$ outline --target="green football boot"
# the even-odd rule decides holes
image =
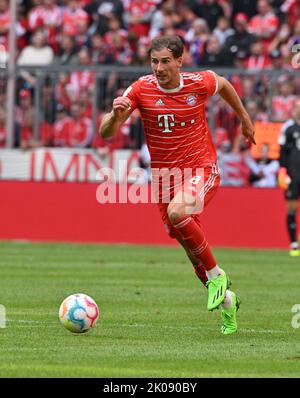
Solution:
[[[226,274],[223,270],[221,270],[222,274],[215,278],[211,279],[207,281],[206,285],[208,289],[208,299],[207,308],[209,311],[213,311],[214,309],[218,308],[220,304],[224,301],[226,291],[230,284],[229,280]]]
[[[295,241],[290,244],[290,250],[289,252],[290,256],[295,257],[299,256],[300,255],[299,244],[297,241]]]
[[[232,303],[229,307],[223,308],[221,310],[221,316],[222,320],[221,333],[225,335],[231,334],[236,332],[237,330],[237,319],[236,314],[238,310],[241,303],[241,301],[237,295],[233,292],[231,290],[231,295]]]
[[[300,256],[300,250],[298,249],[292,249],[294,250],[290,250],[289,253],[291,257],[296,257]]]

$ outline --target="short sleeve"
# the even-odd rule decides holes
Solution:
[[[138,108],[139,100],[140,85],[140,81],[138,80],[131,85],[124,91],[123,96],[124,96],[128,97],[131,101],[132,104],[131,109],[132,111]]]
[[[286,140],[287,138],[286,133],[287,129],[295,122],[291,119],[287,120],[282,126],[278,140],[278,144],[282,146],[286,144]]]
[[[208,70],[200,73],[203,78],[203,82],[206,86],[208,94],[208,96],[212,96],[217,93],[218,89],[218,84],[216,74],[212,71],[210,70]]]

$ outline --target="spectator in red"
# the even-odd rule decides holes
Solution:
[[[34,135],[34,130],[33,126],[32,121],[27,115],[25,115],[24,124],[20,130],[20,143],[19,145],[21,149],[25,150],[39,147],[48,146],[52,145],[52,126],[44,122],[40,123],[39,131],[40,133],[40,138],[35,140]]]
[[[246,65],[248,69],[253,70],[260,70],[265,69],[269,66],[271,62],[269,57],[264,51],[263,45],[261,41],[259,41],[251,45],[250,51],[250,55],[247,61]]]
[[[67,113],[66,109],[63,105],[59,104],[58,104],[56,108],[56,120],[53,127],[53,145],[57,147],[68,147],[69,145],[69,135],[71,134],[72,122],[71,118]]]
[[[0,45],[4,46],[7,51],[8,47],[8,35],[10,24],[10,15],[9,11],[8,2],[7,0],[0,0]]]
[[[52,47],[55,52],[57,52],[59,47],[58,39],[58,35],[62,24],[62,9],[56,3],[58,2],[55,0],[43,0],[41,5],[35,7],[30,11],[28,19],[29,21],[29,29],[33,32],[42,27],[46,36],[47,43]]]
[[[294,94],[294,89],[293,82],[287,78],[283,77],[278,83],[278,94],[273,97],[272,102],[272,109],[273,121],[278,122],[284,122],[292,117],[292,112],[294,104],[296,100],[296,96]]]
[[[216,148],[218,152],[220,151],[224,153],[231,151],[232,145],[228,133],[225,128],[220,127],[218,128],[217,129],[216,127],[214,140]]]
[[[80,0],[81,2],[82,7],[88,6],[93,0]]]
[[[75,148],[84,148],[89,146],[92,140],[92,133],[93,135],[92,126],[92,122],[90,118],[84,117],[81,116],[81,112],[79,104],[76,102],[72,102],[70,111],[71,117],[71,123],[68,140],[68,146]]]
[[[62,72],[58,73],[57,83],[55,87],[55,94],[54,92],[55,97],[55,101],[59,104],[63,105],[66,109],[69,109],[70,105],[70,98],[68,93],[68,89],[70,81],[70,79],[69,75],[65,72]]]
[[[8,52],[8,35],[11,22],[9,7],[9,3],[8,0],[0,0],[0,45]],[[23,6],[19,4],[17,6],[17,20],[15,28],[16,32],[17,40],[17,44],[18,48],[23,48],[27,44],[25,34],[26,36],[26,31],[28,27],[26,19],[23,14]]]
[[[286,13],[288,18],[287,22],[288,22],[290,26],[294,26],[300,18],[300,1],[298,0],[285,0],[280,9],[285,15]]]
[[[89,17],[86,11],[83,9],[79,0],[68,0],[66,9],[63,14],[62,26],[62,30],[63,34],[72,36],[76,36],[83,28],[87,29],[89,20]]]
[[[115,135],[109,139],[103,139],[100,134],[96,134],[92,142],[92,147],[96,149],[100,157],[105,157],[112,151],[118,149],[124,149],[129,139],[130,128],[132,119],[131,115],[127,120],[121,127]],[[99,122],[99,127],[100,125],[100,119]]]
[[[16,108],[16,114],[15,112],[16,120],[17,123],[20,127],[21,135],[22,137],[22,131],[26,129],[27,133],[25,134],[28,134],[28,129],[30,129],[30,134],[32,137],[32,132],[34,121],[34,116],[35,112],[32,103],[31,93],[30,90],[22,89],[19,94],[19,104]]]
[[[71,101],[77,101],[79,97],[80,90],[86,90],[93,91],[95,80],[95,75],[93,71],[85,70],[81,70],[79,71],[75,71],[71,73],[69,86],[68,84],[67,88],[69,97]],[[89,51],[86,47],[80,49],[78,56],[78,64],[84,66],[91,65],[91,57]]]
[[[19,94],[19,105],[16,109],[16,121],[19,127],[20,135],[19,145],[21,149],[27,149],[35,146],[34,143],[34,137],[33,133],[34,129],[34,121],[35,113],[34,108],[32,104],[31,91],[24,89],[22,89]]]
[[[256,38],[262,42],[265,51],[267,51],[269,45],[275,36],[279,27],[279,20],[274,13],[272,8],[268,0],[259,0],[257,4],[258,15],[253,16],[249,22],[248,27],[248,32],[254,34]]]
[[[285,23],[281,25],[280,29],[275,37],[270,44],[268,48],[268,52],[270,53],[275,50],[278,49],[281,45],[282,44],[287,43],[291,35],[291,27],[286,23]]]
[[[28,19],[25,7],[23,4],[17,4],[17,20],[16,27],[17,43],[17,47],[19,50],[24,48],[28,44],[29,34],[29,26]]]
[[[216,127],[220,128],[220,127],[225,129],[228,133],[229,141],[230,139],[231,144],[233,143],[238,133],[238,129],[240,124],[238,118],[235,113],[225,102],[218,99],[214,106],[215,123]]]
[[[145,1],[137,0],[130,0],[127,5],[124,16],[128,27],[128,33],[134,33],[137,37],[148,36],[150,28],[150,23],[152,15],[155,9],[155,6],[152,0],[143,0]]]
[[[90,91],[86,90],[81,90],[79,94],[78,103],[80,107],[80,113],[81,117],[86,117],[90,119],[92,119],[93,115],[93,109],[92,94]]]
[[[132,59],[132,55],[130,47],[128,41],[128,35],[127,30],[121,29],[119,19],[114,16],[109,19],[108,26],[108,31],[104,34],[103,38],[105,50],[112,54],[114,58],[113,63],[116,63],[128,65]]]

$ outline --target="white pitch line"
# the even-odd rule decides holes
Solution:
[[[46,321],[40,320],[42,321],[36,320],[25,320],[19,319],[21,320],[17,320],[7,319],[9,320],[5,320],[9,323],[15,323],[32,324],[45,324],[54,323],[58,323],[58,321]]]
[[[162,325],[140,324],[136,323],[134,324],[120,324],[119,327],[138,328],[150,328],[148,327],[156,328],[171,329],[178,330],[182,329],[183,330],[204,330],[215,331],[215,329],[210,327],[200,326],[202,325],[196,326],[182,326]],[[33,326],[37,326],[41,324],[48,324],[54,324],[50,326],[59,325],[59,321],[53,321],[25,320],[21,319],[17,320],[8,319],[6,323],[12,323],[29,324]],[[288,332],[285,330],[263,329],[255,330],[257,329],[246,329],[242,328],[238,331],[245,333],[278,333],[278,334]]]
[[[179,330],[177,329],[196,330],[200,330],[200,329],[204,330],[215,331],[215,329],[210,327],[196,326],[176,326],[164,325],[160,325],[161,328],[168,329],[172,329]],[[264,329],[260,330],[250,329],[239,329],[239,331],[247,333],[285,333],[287,332],[282,330]],[[126,327],[134,327],[147,328],[151,327],[155,328],[159,327],[157,325],[141,324],[123,324],[119,326]]]

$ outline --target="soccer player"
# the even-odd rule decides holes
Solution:
[[[151,41],[149,52],[153,74],[141,77],[129,87],[122,96],[114,99],[112,111],[104,116],[100,128],[100,134],[104,137],[111,137],[128,117],[134,109],[139,108],[142,117],[147,144],[150,152],[152,173],[153,178],[166,170],[192,171],[189,178],[184,178],[180,185],[177,180],[168,187],[160,186],[158,206],[167,231],[172,238],[176,238],[186,251],[194,267],[196,275],[208,289],[208,298],[207,309],[211,311],[220,307],[222,320],[221,332],[228,335],[237,331],[236,313],[239,306],[239,300],[235,293],[229,290],[229,280],[224,270],[219,267],[206,239],[200,220],[201,211],[215,195],[220,179],[215,150],[206,120],[205,105],[209,97],[217,93],[235,110],[241,119],[243,136],[255,144],[253,125],[235,90],[227,80],[211,71],[189,73],[180,71],[183,61],[184,47],[180,37],[173,37],[160,37]],[[171,200],[165,200],[168,192]]]
[[[278,175],[278,182],[280,187],[284,189],[287,208],[287,215],[286,219],[290,242],[290,250],[289,252],[291,256],[300,256],[299,244],[297,240],[297,222],[296,220],[300,194],[300,98],[296,99],[293,109],[293,118],[289,120],[283,125],[279,139],[280,149],[280,167]]]

